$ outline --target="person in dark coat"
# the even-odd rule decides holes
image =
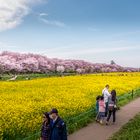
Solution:
[[[50,140],[67,140],[67,134],[66,125],[63,120],[59,117],[58,112],[58,110],[54,108],[53,108],[50,113],[51,123],[50,122],[51,128]]]
[[[50,140],[50,129],[51,131],[50,122],[50,118],[48,113],[46,112],[44,113],[43,114],[43,121],[41,131],[41,135],[40,140]]]
[[[109,98],[109,103],[108,101],[109,104],[108,105],[109,109],[108,107],[109,113],[106,121],[106,125],[108,125],[111,115],[113,115],[113,124],[115,124],[116,118],[116,106],[117,108],[116,103],[117,105],[116,91],[114,90],[111,91],[111,96]]]

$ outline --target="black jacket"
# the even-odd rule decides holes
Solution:
[[[50,138],[50,128],[51,130],[50,124],[45,124],[47,123],[43,122],[41,130],[41,138],[43,138],[47,140],[51,139]]]

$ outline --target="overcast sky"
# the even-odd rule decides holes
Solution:
[[[0,51],[5,51],[5,50],[17,52],[28,52],[41,54],[46,55],[51,58],[76,59],[81,59],[95,63],[110,63],[110,59],[121,65],[126,66],[140,67],[140,0],[27,0],[0,0]]]

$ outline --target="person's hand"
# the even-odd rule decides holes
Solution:
[[[114,104],[114,108],[117,108],[116,104],[115,106]]]

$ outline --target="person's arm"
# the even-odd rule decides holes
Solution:
[[[115,103],[116,107],[117,106],[118,100],[116,96]]]
[[[63,139],[63,140],[67,140],[67,132],[66,125],[63,121],[62,126],[63,129],[62,133],[63,137],[62,135]]]
[[[104,93],[105,89],[102,90],[102,95],[104,95]]]
[[[111,95],[108,90],[106,90],[106,94],[109,98]]]
[[[104,101],[104,106],[102,107],[106,108],[106,105]]]

